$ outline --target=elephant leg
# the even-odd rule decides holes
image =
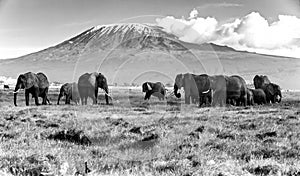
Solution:
[[[65,104],[70,104],[70,95],[66,95]]]
[[[190,95],[189,94],[185,94],[185,104],[190,104]]]
[[[199,96],[199,106],[200,108],[203,104],[203,97],[201,96]]]
[[[264,104],[268,103],[267,102],[265,98],[263,98],[261,102]]]
[[[29,90],[26,89],[25,92],[25,100],[26,106],[29,106],[29,92],[30,94]]]
[[[42,103],[43,105],[47,105],[47,98],[46,93],[43,93],[42,97],[43,99]]]
[[[160,95],[161,100],[164,100],[165,98],[164,92],[163,91]]]
[[[226,93],[225,92],[221,92],[220,95],[221,96],[218,96],[221,108],[222,106],[223,108],[226,104]]]
[[[33,92],[33,96],[35,99],[35,103],[37,106],[41,104],[39,104],[38,94],[38,90],[36,90]]]
[[[49,99],[48,98],[48,94],[46,97],[46,101],[47,101],[50,106],[51,104],[51,103]]]
[[[216,106],[217,102],[217,93],[214,93],[212,97],[212,106]]]
[[[191,102],[192,100],[192,104],[196,104],[196,100],[193,96]]]
[[[84,96],[81,94],[80,93],[81,104],[84,105]]]
[[[51,105],[51,103],[49,99],[48,98],[48,87],[45,91],[45,104],[49,103],[47,104]]]
[[[272,102],[273,105],[276,101],[276,96],[272,96],[271,102]]]
[[[70,103],[72,98],[71,95],[68,95],[67,98],[68,102],[66,103],[70,104],[72,103]]]
[[[221,104],[220,99],[220,93],[219,92],[215,92],[213,96],[213,103],[212,101],[213,106],[218,106],[216,105]]]
[[[43,97],[42,104],[43,105],[47,105],[46,97]]]
[[[149,100],[151,96],[152,92],[148,91],[149,92],[146,92],[144,99],[145,100],[149,99],[147,100]]]
[[[67,96],[68,97],[66,94],[65,100],[65,104],[68,104]]]
[[[85,96],[84,99],[84,104],[87,105],[87,100],[88,96]]]
[[[97,104],[98,92],[98,88],[95,88],[95,90],[94,94],[95,92],[94,96],[95,96],[93,100],[93,104]]]

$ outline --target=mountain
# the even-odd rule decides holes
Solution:
[[[187,43],[180,40],[175,35],[165,32],[163,28],[149,24],[143,24],[131,23],[129,24],[118,24],[102,25],[91,28],[74,37],[59,44],[34,53],[23,56],[18,58],[5,60],[0,60],[0,75],[5,76],[10,76],[15,78],[21,73],[28,71],[38,72],[39,71],[46,73],[50,81],[54,81],[67,82],[76,81],[80,75],[86,72],[98,71],[103,73],[107,77],[110,84],[136,83],[140,83],[147,80],[154,81],[161,81],[167,83],[172,83],[176,74],[186,72],[216,74],[238,74],[243,76],[249,83],[256,74],[264,74],[268,75],[272,81],[280,84],[283,88],[290,89],[300,89],[300,83],[296,83],[292,80],[296,79],[299,74],[300,66],[299,59],[255,54],[241,51],[237,51],[232,48],[225,46],[221,46],[210,43],[200,44]]]

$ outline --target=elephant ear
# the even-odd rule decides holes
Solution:
[[[38,83],[37,81],[39,87],[41,88],[45,88],[49,87],[49,82],[45,74],[41,72],[37,73],[36,75],[38,79]]]
[[[152,88],[148,82],[146,83],[147,85],[147,87],[150,92],[152,90]]]
[[[65,91],[67,92],[71,92],[72,90],[72,84],[70,84],[68,83],[65,87]]]
[[[274,85],[271,83],[267,85],[267,89],[270,95],[273,95],[271,96],[275,95]]]
[[[182,82],[183,78],[183,74],[178,74],[175,79],[175,82],[177,85],[181,85],[178,83]]]
[[[267,76],[263,75],[262,78],[262,80],[263,84],[267,84],[271,83],[271,82]]]
[[[192,80],[192,75],[188,73],[184,75],[184,79]]]
[[[96,86],[96,80],[99,75],[99,73],[93,72],[95,73],[91,73],[90,78],[89,76],[88,81],[91,85]]]
[[[25,89],[28,89],[34,86],[34,87],[38,87],[38,79],[36,75],[36,74],[29,72],[25,74],[24,75],[25,85]]]

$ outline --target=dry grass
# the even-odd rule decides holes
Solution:
[[[104,98],[100,96],[100,105],[89,105],[85,106],[67,105],[35,106],[25,107],[24,95],[19,95],[19,107],[14,107],[11,93],[1,91],[0,132],[0,175],[4,175],[20,173],[50,173],[54,175],[73,175],[85,172],[85,161],[91,171],[88,175],[228,175],[300,175],[300,108],[299,93],[285,93],[285,99],[281,104],[249,107],[199,108],[194,105],[188,106],[177,100],[171,98],[167,101],[159,102],[155,97],[145,104],[143,96],[140,92],[120,90],[113,92],[114,105],[104,105]],[[53,91],[50,96],[52,102],[56,104],[57,93]]]

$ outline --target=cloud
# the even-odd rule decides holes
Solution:
[[[234,48],[238,50],[243,50],[265,54],[272,54],[291,57],[300,57],[300,19],[294,16],[284,15],[279,15],[277,21],[270,23],[257,12],[253,12],[241,18],[238,18],[230,22],[221,25],[215,18],[209,17],[206,18],[198,17],[195,8],[191,13],[191,14],[189,19],[180,19],[170,16],[156,20],[157,24],[162,27],[167,31],[179,37],[179,39],[188,42],[197,43],[202,44],[200,43],[210,42],[221,45],[226,45]]]
[[[196,18],[188,20],[182,19],[177,19],[171,16],[161,19],[157,19],[156,21],[158,25],[162,27],[168,32],[176,35],[179,39],[187,42],[196,43],[203,43],[208,42],[214,39],[215,35],[216,28],[218,23],[216,19],[210,17],[204,18]]]
[[[198,11],[195,9],[194,9],[190,12],[190,16],[189,19],[192,19],[197,17],[198,15]]]

